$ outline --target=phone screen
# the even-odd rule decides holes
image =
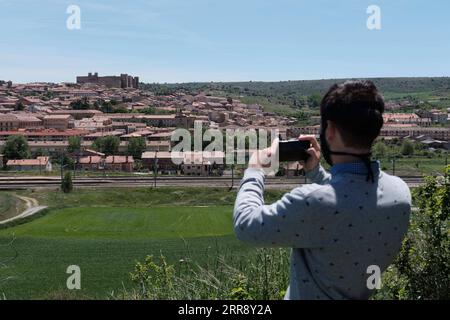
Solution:
[[[308,159],[310,155],[306,152],[310,147],[310,141],[291,140],[287,141],[279,141],[279,162],[292,161],[304,161]]]

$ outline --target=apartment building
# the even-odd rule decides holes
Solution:
[[[46,129],[54,129],[63,131],[64,130],[71,129],[75,127],[74,122],[74,118],[70,115],[48,115],[43,117],[43,124]]]
[[[19,120],[16,116],[8,114],[0,114],[0,131],[14,131],[19,129]]]
[[[34,116],[26,114],[19,114],[14,116],[19,120],[19,129],[42,129],[43,127],[43,121],[40,119]]]
[[[80,120],[86,118],[90,118],[103,115],[103,112],[102,112],[98,110],[52,110],[51,113],[53,115],[68,115],[72,116],[75,120]]]
[[[113,131],[113,128],[112,121],[109,117],[101,116],[95,116],[92,118],[85,118],[81,120],[75,120],[75,126],[76,128],[86,130],[92,132],[109,132]]]
[[[384,122],[388,124],[412,124],[422,126],[431,126],[432,122],[432,119],[428,117],[420,117],[416,114],[412,113],[384,113],[383,116]]]
[[[424,135],[433,139],[444,141],[450,141],[450,128],[436,127],[423,127],[404,125],[403,126],[399,125],[385,125],[381,131],[380,136],[385,137],[396,137],[400,138],[407,137],[415,137]]]
[[[143,123],[144,123],[148,126],[161,127],[178,127],[189,128],[193,127],[195,118],[184,115],[185,114],[177,113],[179,114],[163,115],[155,115],[133,114],[113,114],[107,115],[115,122]]]
[[[380,136],[385,137],[394,137],[398,138],[411,137],[415,137],[423,135],[427,136],[433,139],[445,141],[450,141],[450,128],[438,127],[420,127],[416,125],[400,124],[385,124],[381,130]],[[299,128],[291,128],[289,132],[290,136],[294,137],[303,134],[314,135],[318,136],[320,133],[320,125],[316,126],[311,126]]]
[[[21,135],[25,137],[29,141],[68,141],[68,138],[73,136],[82,137],[89,133],[83,130],[70,129],[63,131],[58,130],[54,129],[46,129],[44,130],[30,130],[8,131],[0,131],[0,140],[5,140],[11,135]]]
[[[444,112],[441,111],[436,109],[433,109],[428,111],[429,110],[422,111],[422,115],[425,117],[426,117],[430,118],[433,123],[444,124],[446,124],[448,120],[448,113]]]

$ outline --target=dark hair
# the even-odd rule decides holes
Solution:
[[[342,84],[336,84],[331,87],[322,100],[320,107],[323,125],[328,120],[334,122],[338,130],[342,136],[343,142],[348,146],[359,148],[370,148],[378,135],[383,125],[383,119],[382,115],[385,107],[384,99],[379,93],[373,82],[365,80],[366,81],[348,81]]]

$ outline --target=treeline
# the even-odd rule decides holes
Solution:
[[[83,98],[70,103],[69,108],[75,110],[98,110],[104,113],[132,113],[137,111],[127,109],[124,104],[120,103],[113,99],[109,101],[103,100],[98,100],[91,104],[87,98]],[[139,112],[149,115],[164,115],[168,114],[175,113],[175,111],[173,111],[162,109],[152,106],[148,106],[147,108],[141,109],[140,108]]]
[[[103,100],[98,100],[91,104],[88,99],[86,98],[79,99],[70,103],[69,108],[75,110],[97,110],[101,111],[105,113],[127,113],[128,111],[124,106],[120,106],[118,102],[113,99],[109,101]]]
[[[142,84],[141,87],[152,91],[156,94],[170,94],[176,91],[183,91],[189,94],[195,94],[202,92],[211,94],[237,96],[246,96],[263,97],[268,99],[270,103],[286,105],[297,107],[302,107],[306,105],[310,107],[316,107],[320,98],[333,84],[343,82],[350,79],[327,79],[325,80],[311,80],[291,81],[269,82],[221,82],[199,83],[152,84]],[[403,98],[407,98],[418,93],[429,95],[448,97],[450,89],[450,77],[432,77],[430,78],[373,78],[369,80],[374,82],[380,91],[394,97],[398,95]]]
[[[200,82],[190,83],[158,84],[141,84],[141,88],[166,93],[172,93],[178,90],[182,90],[195,92],[202,91],[213,91],[215,90],[236,93],[253,93],[257,95],[274,94],[292,94],[300,91],[303,95],[324,94],[330,86],[336,83],[340,83],[350,79],[325,79],[323,80],[308,80],[290,81],[268,82],[251,81],[247,82],[214,82],[204,83]],[[385,91],[403,93],[411,93],[424,91],[447,92],[450,90],[450,77],[432,77],[428,78],[370,78],[369,80],[373,81],[381,91]]]

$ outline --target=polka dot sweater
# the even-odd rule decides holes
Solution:
[[[333,167],[330,175],[321,166],[308,173],[308,177],[313,183],[293,189],[274,204],[268,205],[264,204],[264,171],[256,169],[247,169],[242,180],[236,201],[233,215],[235,233],[239,239],[252,245],[263,247],[292,247],[289,286],[284,299],[367,299],[375,292],[368,284],[368,279],[373,273],[368,271],[369,266],[377,266],[382,273],[396,256],[400,248],[402,239],[408,227],[411,208],[411,197],[409,188],[400,178],[388,175],[380,170],[378,162],[372,162],[372,168],[376,178],[374,183],[366,181],[367,170],[362,162],[347,164],[340,164]]]

